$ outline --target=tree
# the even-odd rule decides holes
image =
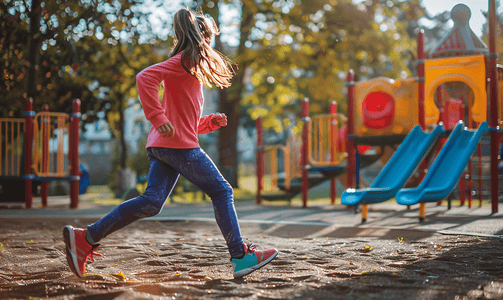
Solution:
[[[496,3],[496,16],[497,20],[496,23],[497,38],[496,43],[496,47],[498,55],[498,63],[503,65],[503,12],[501,9],[501,1],[497,0]],[[482,35],[482,40],[489,46],[489,27],[488,12],[482,12],[486,18],[487,22],[483,26]]]
[[[122,133],[124,102],[136,97],[135,76],[141,69],[161,59],[165,52],[158,53],[153,51],[154,47],[167,47],[169,26],[168,21],[153,18],[152,13],[148,8],[155,8],[158,12],[163,10],[162,1],[150,1],[148,6],[141,0],[120,1],[116,0],[81,0],[77,1],[63,0],[33,0],[30,7],[26,1],[6,0],[0,4],[0,49],[1,53],[0,60],[4,80],[0,90],[3,105],[0,109],[0,116],[21,116],[24,109],[24,98],[31,96],[35,101],[35,110],[39,111],[43,103],[48,103],[52,111],[71,111],[71,101],[75,98],[80,98],[82,103],[83,119],[86,123],[96,120],[96,112],[101,111],[120,116],[116,127],[121,142],[121,166],[125,167],[126,151]],[[152,24],[154,21],[165,30],[154,30]],[[26,41],[30,41],[30,52],[26,51]]]
[[[352,67],[359,78],[386,76],[393,78],[412,74],[408,66],[413,59],[408,52],[416,45],[407,33],[408,22],[426,15],[418,0],[396,1],[366,1],[356,5],[350,0],[336,1],[332,0],[242,1],[198,1],[193,6],[200,6],[205,13],[209,13],[222,27],[226,25],[219,22],[223,8],[230,8],[240,12],[232,24],[238,43],[234,53],[226,52],[220,40],[216,40],[216,48],[225,52],[240,66],[231,88],[220,91],[220,110],[228,115],[229,125],[219,130],[220,134],[233,143],[220,142],[220,165],[223,173],[233,186],[237,187],[237,149],[235,144],[240,116],[248,123],[262,115],[264,128],[280,132],[292,124],[286,113],[293,112],[300,117],[300,100],[308,96],[311,100],[311,111],[316,112],[326,111],[331,100],[338,100],[342,111],[346,110],[344,90],[346,72]],[[243,81],[246,74],[251,74],[251,89],[247,90]]]

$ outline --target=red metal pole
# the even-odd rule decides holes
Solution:
[[[464,176],[467,174],[464,172],[463,172],[461,177],[459,180],[459,187],[458,185],[459,194],[460,206],[463,206],[465,202],[466,189],[465,186],[466,181]]]
[[[77,208],[79,201],[79,184],[80,176],[79,155],[78,151],[79,141],[80,114],[80,100],[76,98],[73,102],[73,111],[71,115],[70,127],[71,143],[69,146],[69,152],[71,152],[71,165],[70,188],[71,208]]]
[[[418,59],[417,64],[417,71],[418,91],[418,100],[419,124],[422,130],[425,130],[425,111],[424,107],[425,97],[425,64],[424,41],[424,30],[421,29],[417,37],[417,45],[418,43],[417,55]],[[425,170],[427,166],[427,162],[425,158],[420,166],[419,181],[421,183],[425,176]],[[420,202],[419,217],[420,222],[424,221],[425,215],[425,204]]]
[[[478,158],[478,176],[479,194],[479,207],[483,206],[482,205],[483,195],[482,196],[483,191],[482,182],[482,157],[481,148],[481,144],[480,141],[477,148]]]
[[[263,189],[263,150],[262,127],[262,118],[260,115],[256,120],[257,143],[256,157],[256,161],[257,187],[256,204],[260,204],[262,203],[261,192]]]
[[[338,140],[336,131],[338,124],[337,125],[337,120],[335,116],[337,112],[337,103],[336,101],[332,101],[330,105],[330,114],[332,114],[331,121],[330,129],[331,133],[331,142],[332,140],[331,149],[331,161],[335,163],[336,159],[335,155],[337,144],[337,140]],[[332,178],[330,182],[330,186],[331,204],[335,204],[336,194],[337,196],[336,178]]]
[[[42,132],[42,169],[43,173],[47,173],[49,166],[49,144],[50,118],[44,116],[41,118]],[[48,200],[48,191],[49,181],[42,181],[41,197],[42,203],[42,207],[46,207]],[[42,108],[42,112],[49,112],[49,104],[44,104]]]
[[[355,86],[354,77],[354,72],[352,69],[348,72],[346,85],[347,89],[347,137],[346,148],[348,156],[348,163],[347,188],[353,188],[353,177],[355,176],[356,168],[355,158],[356,153],[354,147],[354,136],[355,132],[354,127],[354,84]]]
[[[421,29],[417,37],[417,42],[418,46],[417,53],[418,58],[417,67],[418,94],[418,104],[419,120],[419,124],[424,131],[425,129],[425,111],[424,107],[425,95],[425,64],[424,41],[424,31],[425,30]]]
[[[472,206],[473,195],[472,194],[473,188],[472,169],[472,164],[471,159],[468,163],[468,181],[467,185],[468,203],[468,208],[471,208]]]
[[[31,208],[33,199],[32,188],[32,180],[34,179],[34,175],[32,173],[32,154],[33,132],[33,116],[36,114],[33,110],[33,100],[31,97],[26,100],[25,122],[24,127],[25,133],[24,140],[25,162],[25,173],[24,177],[25,183],[25,202],[26,208]]]
[[[487,55],[488,67],[488,72],[490,83],[490,118],[489,123],[491,130],[490,134],[491,140],[490,150],[491,162],[491,196],[492,212],[493,214],[498,212],[498,145],[499,138],[497,129],[498,123],[498,91],[497,68],[497,62],[498,56],[496,46],[497,31],[496,22],[496,9],[495,0],[489,0],[489,10],[488,14],[489,24],[489,54]]]
[[[473,165],[472,163],[473,153],[468,163],[468,182],[467,186],[468,194],[468,208],[472,208],[473,194]],[[470,129],[473,129],[473,123],[471,113],[471,107],[472,109],[471,101],[471,97],[468,97],[468,112],[469,110],[468,119],[468,126],[466,126]],[[465,100],[463,96],[462,98],[463,102],[460,111],[460,120],[464,121],[465,115],[464,117],[465,107]]]
[[[302,102],[302,121],[304,122],[303,126],[302,141],[301,165],[302,169],[302,195],[303,207],[307,207],[308,193],[309,186],[308,177],[308,170],[306,169],[308,166],[308,153],[309,137],[308,126],[310,121],[309,116],[309,100],[306,96]]]
[[[445,112],[445,103],[443,102],[442,95],[442,89],[440,85],[436,90],[436,97],[437,103],[441,104],[439,108],[440,112],[440,116],[437,122],[437,125],[443,122],[443,124],[447,124],[447,119],[446,121],[444,110]],[[437,144],[435,151],[435,157],[437,156],[443,146],[444,142],[445,139],[441,139]],[[442,204],[442,200],[441,200],[437,202],[437,206],[439,206]]]

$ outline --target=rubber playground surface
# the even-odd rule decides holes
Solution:
[[[245,241],[255,243],[259,249],[274,247],[280,251],[278,257],[267,266],[241,279],[234,279],[225,244],[213,217],[213,210],[210,203],[183,204],[167,204],[159,216],[143,221],[139,221],[107,237],[98,250],[104,257],[96,257],[94,263],[88,264],[88,274],[83,281],[72,274],[66,262],[62,231],[64,225],[83,226],[93,222],[111,210],[113,206],[93,203],[82,196],[79,209],[68,210],[69,198],[55,197],[49,199],[49,207],[29,209],[0,207],[0,299],[219,299],[495,299],[503,299],[503,212],[490,215],[490,205],[486,204],[479,208],[475,201],[472,208],[454,206],[448,211],[446,205],[427,204],[425,223],[418,223],[418,207],[407,208],[390,202],[369,206],[368,222],[361,224],[361,215],[342,205],[313,204],[307,207],[266,204],[261,206],[250,203],[235,203]]]

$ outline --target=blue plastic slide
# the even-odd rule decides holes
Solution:
[[[421,162],[428,151],[433,145],[439,135],[444,132],[442,125],[438,125],[432,132],[428,134],[424,133],[419,126],[414,127],[404,140],[369,188],[354,190],[356,189],[348,189],[342,194],[341,201],[344,205],[373,204],[383,202],[393,198],[396,194],[405,184],[414,172],[417,167]]]
[[[442,200],[452,191],[476,148],[483,133],[488,131],[488,126],[486,122],[482,122],[477,131],[465,129],[464,123],[460,121],[450,135],[448,140],[440,152],[423,180],[418,187],[411,189],[403,189],[398,192],[396,196],[397,203],[404,205],[411,205],[419,203],[432,202],[436,202]]]

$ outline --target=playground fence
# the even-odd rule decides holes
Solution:
[[[9,118],[0,118],[0,191],[2,195],[2,202],[8,200],[18,203],[23,199],[26,208],[32,208],[33,192],[33,181],[41,182],[42,186],[41,192],[42,206],[47,206],[48,190],[49,181],[57,179],[70,180],[70,208],[78,208],[78,199],[80,174],[78,150],[80,118],[80,99],[73,100],[72,114],[49,112],[49,106],[44,105],[43,111],[37,114],[33,110],[33,100],[29,97],[26,101],[25,119]],[[20,187],[24,185],[24,191]]]
[[[309,139],[308,143],[309,163],[314,166],[330,166],[339,165],[343,159],[342,154],[338,148],[339,124],[336,114],[319,114],[312,117],[310,121],[308,121],[308,131]]]
[[[24,119],[8,118],[0,118],[0,176],[7,176],[18,177],[21,173],[21,164],[23,144],[24,124]]]
[[[65,148],[64,144],[65,138],[69,131],[69,118],[68,114],[63,113],[45,112],[45,111],[37,114],[34,119],[34,141],[33,164],[33,171],[36,176],[53,177],[65,177],[68,173],[67,162],[65,165]]]

